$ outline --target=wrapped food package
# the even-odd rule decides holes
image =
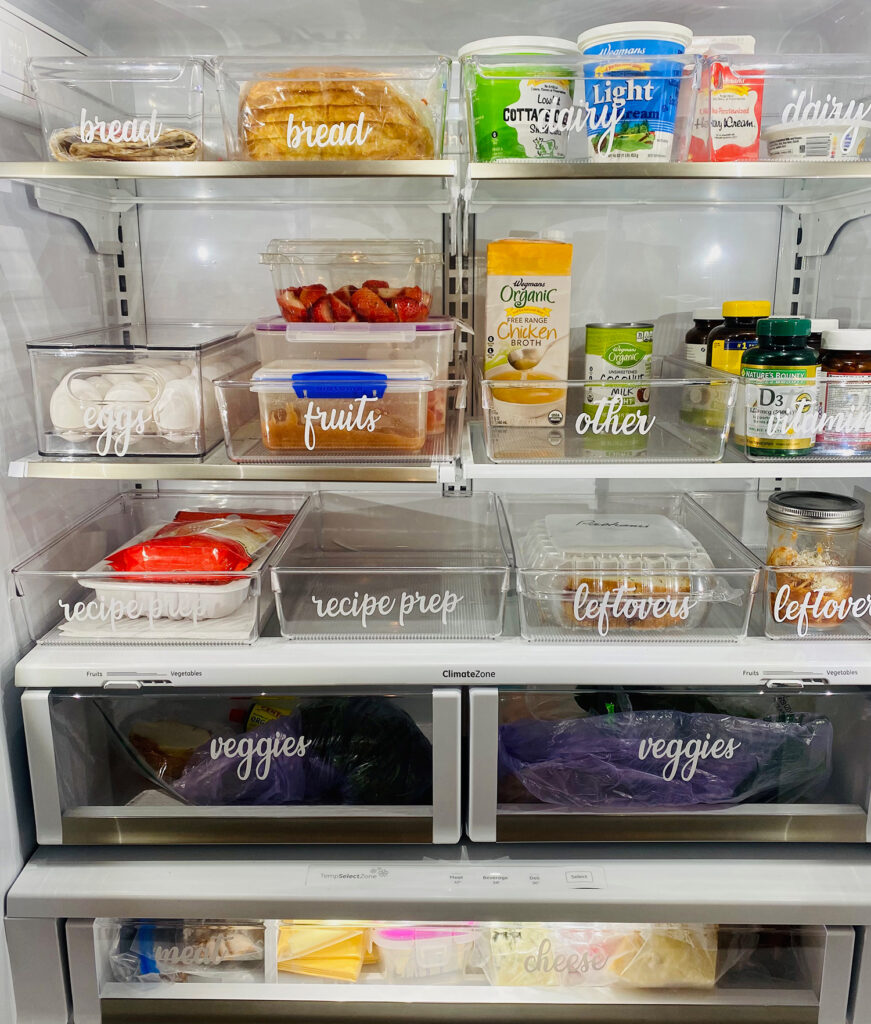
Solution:
[[[809,714],[790,714],[781,720],[739,718],[732,715],[653,710],[621,712],[560,721],[520,720],[500,726],[499,765],[502,793],[520,785],[529,798],[556,806],[609,810],[732,805],[748,802],[779,802],[812,801],[823,793],[831,775],[833,731],[830,720]]]
[[[485,947],[482,951],[485,972],[492,986],[558,986],[562,984],[561,975],[542,961],[542,952],[553,948],[556,936],[555,930],[546,926],[530,924],[513,926],[509,925],[491,928],[484,941]]]
[[[713,988],[717,980],[718,944],[718,930],[716,926],[679,924],[675,925],[644,925],[624,936],[610,957],[607,969],[620,983],[637,988]]]
[[[132,745],[160,779],[169,782],[176,780],[181,775],[195,750],[209,742],[211,735],[207,730],[170,719],[137,721],[129,729],[128,738]]]
[[[432,746],[412,718],[392,701],[378,697],[320,698],[300,704],[292,714],[274,718],[242,734],[216,738],[195,752],[174,787],[176,792],[192,804],[209,805],[256,804],[428,804],[432,802]]]
[[[241,101],[239,116],[239,137],[246,156],[253,160],[432,159],[435,153],[433,120],[425,101],[411,96],[377,72],[354,68],[330,67],[300,67],[271,74],[251,84]]]
[[[279,971],[313,977],[352,982],[358,980],[364,963],[371,962],[369,933],[364,926],[355,922],[289,921],[282,924],[279,929],[277,960]]]
[[[120,982],[175,982],[221,980],[223,975],[232,974],[232,981],[255,981],[261,979],[264,950],[264,929],[262,924],[246,924],[203,921],[119,921],[109,959],[113,977]]]
[[[118,573],[176,573],[241,571],[248,568],[263,549],[280,536],[292,520],[292,516],[257,517],[229,513],[218,515],[180,512],[173,521],[157,530],[151,537],[119,550],[105,558],[108,565]],[[229,578],[209,576],[201,578],[185,577],[188,583],[225,583]],[[150,582],[179,582],[171,577],[163,581],[150,576]]]

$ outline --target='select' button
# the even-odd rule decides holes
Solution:
[[[566,881],[570,886],[581,887],[592,887],[595,883],[594,876],[592,870],[571,870],[565,872]]]

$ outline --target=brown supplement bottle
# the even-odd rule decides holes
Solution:
[[[871,448],[871,329],[840,329],[823,331],[821,346],[820,383],[821,410],[823,415],[816,443],[840,454],[851,451],[867,453]]]
[[[695,310],[692,315],[694,324],[685,335],[685,343],[684,356],[688,361],[707,364],[708,336],[712,330],[722,324],[723,320],[718,308]]]

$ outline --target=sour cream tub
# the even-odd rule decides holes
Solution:
[[[792,160],[828,161],[855,160],[861,158],[871,127],[871,121],[826,120],[813,122],[796,122],[771,126],[763,130],[762,137],[767,144],[769,160]]]
[[[627,22],[602,26],[580,34],[577,46],[584,57],[601,57],[603,61],[585,61],[585,96],[588,113],[587,133],[593,161],[614,160],[669,161],[671,157],[683,65],[676,61],[650,59],[684,54],[693,37],[691,30],[685,26],[663,22]]]
[[[568,130],[555,122],[558,112],[571,107],[574,84],[580,72],[579,57],[576,45],[569,40],[534,36],[506,36],[479,40],[465,45],[459,50],[470,137],[474,140],[475,160],[483,162],[491,162],[522,159],[565,160],[567,151]]]

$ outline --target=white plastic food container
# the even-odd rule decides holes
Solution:
[[[793,160],[826,161],[856,160],[862,157],[868,135],[871,130],[871,121],[824,120],[812,122],[795,122],[773,125],[763,130],[762,137],[767,145],[769,160]]]
[[[424,981],[430,984],[456,984],[462,981],[476,937],[476,929],[452,927],[399,927],[375,928],[372,933],[372,940],[380,953],[382,966],[386,980],[391,984],[412,983]]]
[[[267,449],[276,451],[341,452],[370,451],[416,452],[423,448],[427,434],[427,405],[434,375],[431,367],[421,360],[284,360],[263,366],[253,374],[251,390],[258,395],[263,443]]]

